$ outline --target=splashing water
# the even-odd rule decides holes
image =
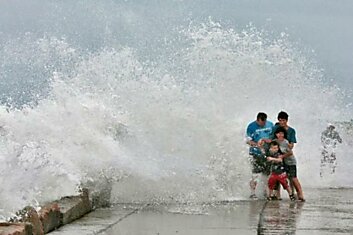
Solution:
[[[203,24],[192,24],[188,27],[175,29],[173,42],[166,40],[158,49],[165,52],[154,58],[139,55],[139,49],[121,46],[117,49],[106,47],[91,53],[84,53],[63,39],[45,37],[34,41],[27,35],[23,44],[24,56],[28,61],[3,60],[2,63],[16,68],[23,63],[31,63],[32,68],[50,78],[45,80],[48,85],[46,91],[39,96],[25,98],[36,102],[11,108],[4,105],[0,110],[1,139],[0,144],[0,183],[2,187],[0,194],[0,207],[5,215],[28,204],[33,204],[76,193],[78,185],[98,181],[103,176],[114,182],[113,201],[174,201],[179,202],[223,200],[228,197],[245,198],[248,194],[248,181],[250,174],[244,135],[246,125],[255,118],[257,112],[265,111],[274,122],[278,111],[285,110],[290,114],[290,124],[296,127],[298,143],[294,151],[299,163],[298,173],[304,187],[353,186],[353,182],[345,177],[353,165],[348,160],[349,145],[342,146],[339,162],[341,169],[332,181],[320,180],[318,175],[320,160],[320,134],[326,125],[325,120],[345,121],[351,114],[344,106],[343,98],[338,88],[325,87],[322,81],[323,73],[298,50],[293,47],[285,34],[280,35],[274,39],[264,32],[250,26],[241,31],[225,27],[211,20]],[[14,44],[8,44],[1,54],[13,58]],[[55,62],[52,68],[45,67],[49,61]],[[21,40],[15,43],[21,46]]]

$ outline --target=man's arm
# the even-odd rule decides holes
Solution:
[[[253,135],[253,131],[250,124],[249,124],[246,131],[246,143],[251,146],[257,146],[257,144],[255,141],[254,142],[252,137]]]
[[[293,155],[293,151],[291,150],[289,150],[289,151],[281,155],[280,154],[280,158],[282,158],[282,159]],[[289,147],[289,144],[288,145]]]
[[[276,158],[268,156],[267,158],[266,156],[266,160],[270,162],[282,162],[283,161],[282,158]]]
[[[253,147],[257,146],[257,143],[249,138],[248,136],[247,139],[246,143],[251,146],[255,146]]]
[[[295,143],[297,143],[296,136],[296,132],[294,128],[290,127],[289,127],[291,131],[290,136],[288,136],[289,138],[287,139],[289,143],[288,146],[291,150],[294,148]]]

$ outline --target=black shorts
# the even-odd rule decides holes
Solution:
[[[287,174],[289,179],[293,178],[297,178],[297,169],[296,165],[285,165],[285,170]]]

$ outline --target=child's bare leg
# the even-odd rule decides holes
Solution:
[[[268,191],[268,197],[272,197],[271,196],[273,192],[272,188],[271,190],[270,188]]]
[[[281,194],[280,189],[281,191],[281,186],[279,182],[278,182],[275,187],[274,192],[274,196],[278,198],[276,199],[280,199],[281,198]]]
[[[267,200],[270,201],[272,200],[273,189],[268,188]]]
[[[286,190],[287,191],[289,196],[293,195],[293,192],[289,186]]]

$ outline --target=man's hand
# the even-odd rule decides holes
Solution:
[[[248,143],[250,146],[255,147],[257,146],[257,143],[251,140],[249,140]]]
[[[264,145],[265,141],[262,139],[258,141],[257,145],[258,147],[262,147]]]

